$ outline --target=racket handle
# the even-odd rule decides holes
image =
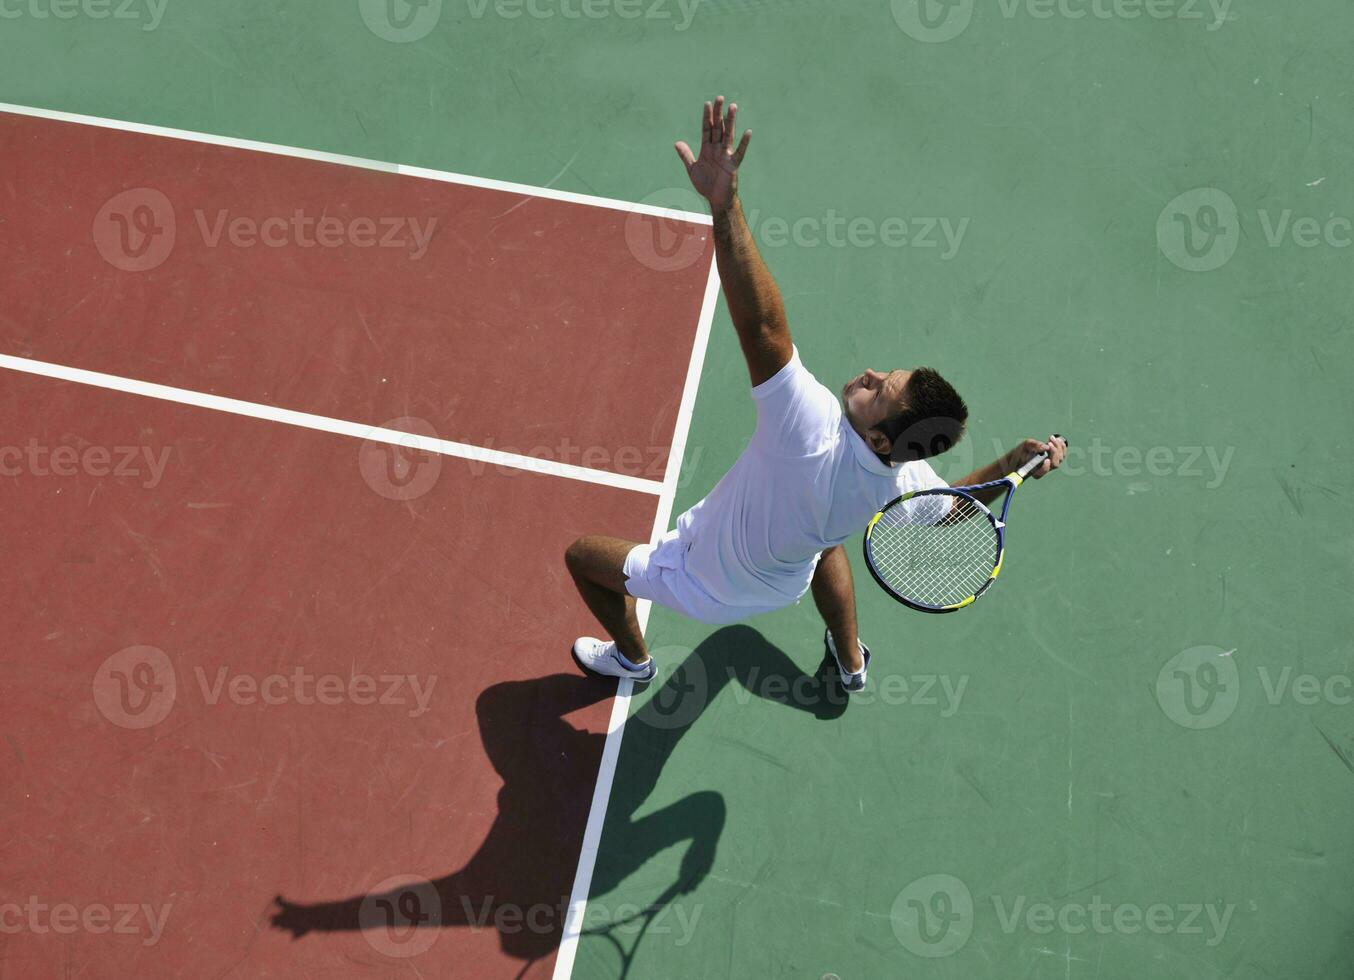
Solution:
[[[1042,452],[1033,457],[1022,466],[1017,472],[1018,476],[1023,480],[1035,469],[1049,458],[1048,453]],[[1055,434],[1055,438],[1062,438],[1059,434]]]

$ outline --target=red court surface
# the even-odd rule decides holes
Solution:
[[[308,904],[360,894],[395,874],[446,879],[448,921],[465,918],[459,905],[561,906],[572,882],[614,685],[580,676],[567,655],[567,638],[593,626],[559,559],[572,537],[599,527],[647,540],[656,502],[648,495],[533,474],[472,473],[467,462],[444,458],[432,489],[413,501],[387,500],[364,481],[356,440],[0,371],[0,403],[11,426],[50,446],[141,446],[170,452],[157,486],[148,463],[134,476],[23,476],[6,481],[3,513],[6,668],[0,678],[9,731],[0,902],[151,907],[166,918],[157,937],[139,913],[134,934],[41,931],[43,924],[3,937],[7,976],[352,975],[389,959],[362,932],[312,933],[298,940],[268,924],[272,897]],[[416,961],[423,976],[513,977],[534,957],[546,958],[528,976],[547,976],[562,920],[537,913],[538,932],[448,926]],[[174,688],[141,677],[159,656],[133,647],[163,650]],[[293,920],[320,929],[334,921],[316,912]],[[359,676],[373,679],[372,689],[348,687]],[[336,687],[320,702],[319,677]]]
[[[567,654],[571,638],[596,628],[562,564],[566,544],[589,531],[649,540],[671,501],[643,492],[425,454],[288,425],[0,368],[0,508],[4,725],[0,756],[0,977],[550,977],[597,776],[615,684],[581,675]],[[0,115],[0,136],[10,148],[0,353],[369,424],[412,415],[427,420],[442,438],[553,457],[558,445],[601,449],[579,464],[615,468],[623,450],[672,445],[710,269],[708,229],[685,228],[701,258],[679,268],[635,260],[632,216],[620,211],[164,139]],[[186,230],[197,207],[254,214],[433,215],[443,223],[422,261],[381,249],[209,247]],[[151,185],[181,204],[176,245],[155,269],[123,269],[101,257],[97,216],[110,196]],[[645,455],[643,476],[662,481],[667,452]]]
[[[0,145],[7,147],[0,283],[0,351],[15,355],[372,425],[409,416],[425,419],[445,439],[661,480],[713,253],[708,227],[685,226],[682,241],[666,242],[678,223],[602,208],[238,149],[0,113]],[[320,219],[330,219],[333,238],[321,234]],[[644,392],[642,406],[620,392]]]

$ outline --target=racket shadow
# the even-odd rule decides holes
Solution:
[[[504,954],[525,961],[523,977],[533,962],[553,954],[560,941],[578,856],[574,832],[586,824],[605,736],[573,727],[564,716],[615,695],[615,681],[573,674],[559,674],[496,684],[480,693],[475,707],[483,749],[503,782],[493,824],[474,855],[461,868],[418,885],[315,903],[302,903],[278,895],[270,912],[270,926],[298,938],[311,934],[387,928],[408,934],[415,928],[462,928],[497,931]],[[664,809],[637,817],[671,755],[721,691],[735,682],[756,695],[826,719],[840,716],[847,702],[827,661],[814,676],[803,673],[789,657],[748,626],[722,628],[694,650],[672,671],[628,722],[593,880],[593,895],[609,893],[663,849],[686,843],[679,875],[664,889],[659,903],[644,910],[650,914],[698,886],[710,870],[727,815],[723,795],[698,788]],[[572,839],[561,847],[561,829]]]

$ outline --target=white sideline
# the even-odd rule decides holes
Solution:
[[[631,680],[623,679],[619,683],[611,715],[567,914],[552,980],[570,980],[574,965],[611,790],[614,779],[633,686]],[[692,416],[720,286],[717,267],[712,262],[689,366],[651,538],[654,543],[667,531],[686,448]],[[636,613],[642,631],[646,630],[651,603],[645,600],[637,603]]]
[[[346,436],[408,447],[438,454],[657,495],[659,499],[650,540],[655,542],[667,531],[687,444],[692,416],[720,286],[717,269],[712,260],[663,482],[658,482],[295,411],[24,358],[0,354],[2,368]],[[705,214],[368,159],[329,152],[0,102],[1,112],[359,168],[711,226],[712,218]],[[614,701],[552,980],[571,978],[633,687],[629,680],[621,680]],[[647,630],[650,602],[640,601],[636,612],[642,630]]]
[[[494,465],[657,495],[662,499],[665,483],[564,463],[506,452],[365,424],[335,419],[292,410],[9,355],[0,354],[0,367],[22,372],[253,418]]]
[[[233,137],[189,131],[48,109],[0,102],[0,112],[143,134],[372,170],[540,198],[710,225],[713,221],[709,215],[602,197],[374,160],[341,154]]]

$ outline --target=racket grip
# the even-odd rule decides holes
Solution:
[[[1017,473],[1022,480],[1027,477],[1030,473],[1048,459],[1049,455],[1045,452],[1041,452],[1025,463],[1017,472]],[[1055,438],[1064,438],[1059,434],[1055,434]]]

